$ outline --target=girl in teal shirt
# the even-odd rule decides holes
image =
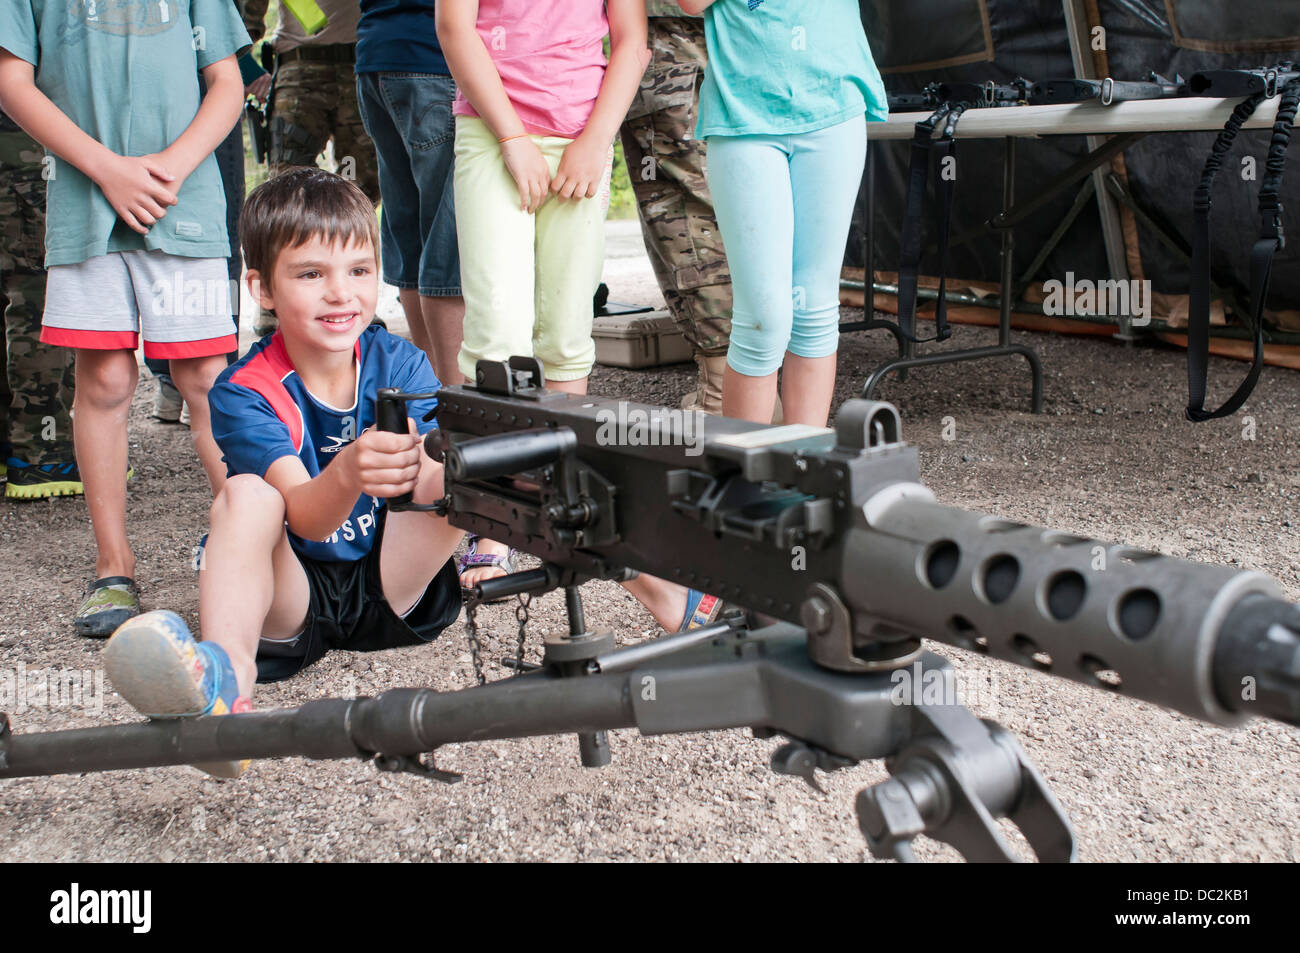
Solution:
[[[723,392],[723,414],[759,422],[771,421],[777,394],[777,371],[784,367],[781,395],[786,422],[826,425],[835,382],[839,313],[839,275],[852,212],[865,164],[866,122],[887,118],[886,94],[868,45],[856,0],[680,0],[685,13],[704,13],[710,65],[701,91],[697,136],[707,141],[708,177],[732,277],[734,299],[731,341]]]

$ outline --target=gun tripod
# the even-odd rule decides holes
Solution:
[[[912,861],[911,840],[922,833],[955,846],[968,860],[1007,861],[1018,859],[998,830],[995,818],[1006,816],[1017,824],[1041,861],[1074,860],[1075,840],[1064,812],[1014,738],[994,721],[981,721],[955,701],[953,669],[943,657],[923,652],[909,669],[842,674],[821,669],[809,660],[803,629],[779,624],[751,632],[743,615],[616,651],[612,633],[587,630],[578,586],[570,577],[564,585],[568,632],[546,639],[542,666],[527,664],[526,671],[547,679],[616,678],[631,701],[635,727],[648,736],[749,726],[757,739],[781,735],[789,740],[773,753],[771,767],[778,774],[798,776],[823,794],[815,772],[836,770],[883,757],[894,777],[858,794],[859,825],[874,856]],[[471,618],[475,602],[526,593],[535,596],[559,586],[567,573],[550,563],[540,569],[486,581],[469,594]],[[580,761],[585,767],[602,767],[612,760],[606,729],[625,725],[607,725],[599,730],[578,732]],[[946,704],[922,704],[922,684],[939,686]],[[512,707],[511,680],[500,682],[504,707]],[[502,665],[525,674],[518,657],[501,659]]]
[[[1012,737],[996,724],[981,721],[959,704],[910,704],[888,673],[845,674],[822,669],[809,659],[802,629],[782,622],[750,633],[737,618],[618,650],[610,633],[571,632],[546,643],[543,666],[520,676],[450,693],[408,688],[391,690],[373,698],[318,700],[287,710],[26,735],[9,733],[7,719],[0,721],[0,777],[162,766],[229,758],[307,757],[372,759],[381,770],[410,772],[432,780],[452,782],[460,778],[420,759],[445,744],[566,733],[578,734],[583,765],[609,764],[608,729],[636,727],[645,736],[748,727],[760,738],[781,735],[790,740],[772,755],[773,771],[801,777],[819,791],[815,773],[884,757],[893,777],[857,795],[858,820],[873,855],[911,860],[911,838],[923,833],[952,845],[971,861],[1015,860],[994,819],[1008,816],[1018,825],[1041,860],[1073,860],[1074,838],[1062,809]],[[926,652],[919,657],[920,671],[951,683],[952,669],[942,657]]]

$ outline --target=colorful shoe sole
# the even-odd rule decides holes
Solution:
[[[194,640],[183,620],[172,611],[156,610],[137,616],[120,626],[104,648],[105,669],[115,690],[138,711],[152,719],[167,719],[236,713],[252,710],[248,699],[225,692],[212,699],[204,688],[206,663],[219,664],[214,654],[204,653]],[[217,778],[239,777],[250,762],[243,760],[199,764],[195,766]],[[226,675],[233,683],[233,671]]]
[[[5,496],[10,499],[29,500],[48,498],[59,496],[75,496],[84,494],[84,487],[82,481],[55,481],[32,484],[20,484],[10,481],[6,483]]]

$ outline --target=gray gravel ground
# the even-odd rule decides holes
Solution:
[[[882,765],[868,764],[824,777],[825,797],[766,768],[776,741],[755,741],[744,730],[656,738],[613,732],[614,763],[601,771],[580,768],[572,737],[448,746],[438,764],[465,774],[459,786],[435,786],[408,776],[379,776],[366,763],[257,762],[240,782],[219,783],[187,767],[0,782],[0,860],[866,860],[852,808],[854,792],[885,777]],[[1030,415],[1025,365],[1004,360],[927,370],[881,390],[902,409],[905,437],[920,447],[923,478],[943,502],[1199,560],[1258,569],[1280,578],[1289,598],[1299,598],[1296,500],[1300,376],[1270,368],[1242,416],[1196,427],[1180,418],[1185,382],[1182,352],[1120,346],[1105,340],[1016,334],[1041,352],[1047,374],[1045,414]],[[978,691],[977,714],[996,718],[1016,734],[1072,818],[1084,861],[1300,860],[1300,732],[1270,723],[1227,732],[1144,704],[936,645]],[[0,676],[19,667],[99,670],[98,645],[70,635],[70,617],[94,564],[84,504],[62,500],[0,507]],[[183,431],[147,419],[153,384],[144,384],[132,410],[131,520],[146,608],[172,607],[195,623],[197,595],[189,559],[206,520],[205,483]],[[300,677],[258,691],[258,708],[289,706],[311,699],[419,685],[444,691],[467,687],[472,679],[462,622],[430,647],[367,655],[335,653]],[[673,405],[692,382],[692,366],[637,372],[598,368],[592,391]],[[657,633],[653,620],[616,586],[601,583],[587,594],[588,620],[629,644]],[[133,721],[133,711],[107,688],[101,705],[33,707],[14,716],[19,731]],[[887,336],[852,335],[843,341],[837,401],[851,396],[868,370],[891,352]],[[510,605],[483,609],[494,658],[508,653],[515,627]],[[534,631],[563,626],[562,600],[553,593],[536,604]],[[1244,372],[1242,364],[1215,361],[1211,373],[1221,388]],[[956,345],[992,343],[991,331],[959,327]],[[929,841],[917,849],[924,859],[954,859],[954,851]],[[944,417],[954,418],[956,440],[942,440]]]

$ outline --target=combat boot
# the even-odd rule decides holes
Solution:
[[[687,394],[682,400],[683,409],[700,411],[711,414],[722,415],[722,394],[723,378],[726,366],[726,354],[713,356],[696,354],[695,359],[697,366],[697,389]]]
[[[722,395],[723,377],[726,366],[726,355],[706,356],[697,354],[695,358],[698,369],[697,389],[685,395],[681,403],[682,408],[688,410],[698,410],[705,413],[722,415]],[[778,425],[784,423],[782,402],[778,393],[775,404],[772,423]],[[704,401],[700,400],[700,393],[704,393]]]

